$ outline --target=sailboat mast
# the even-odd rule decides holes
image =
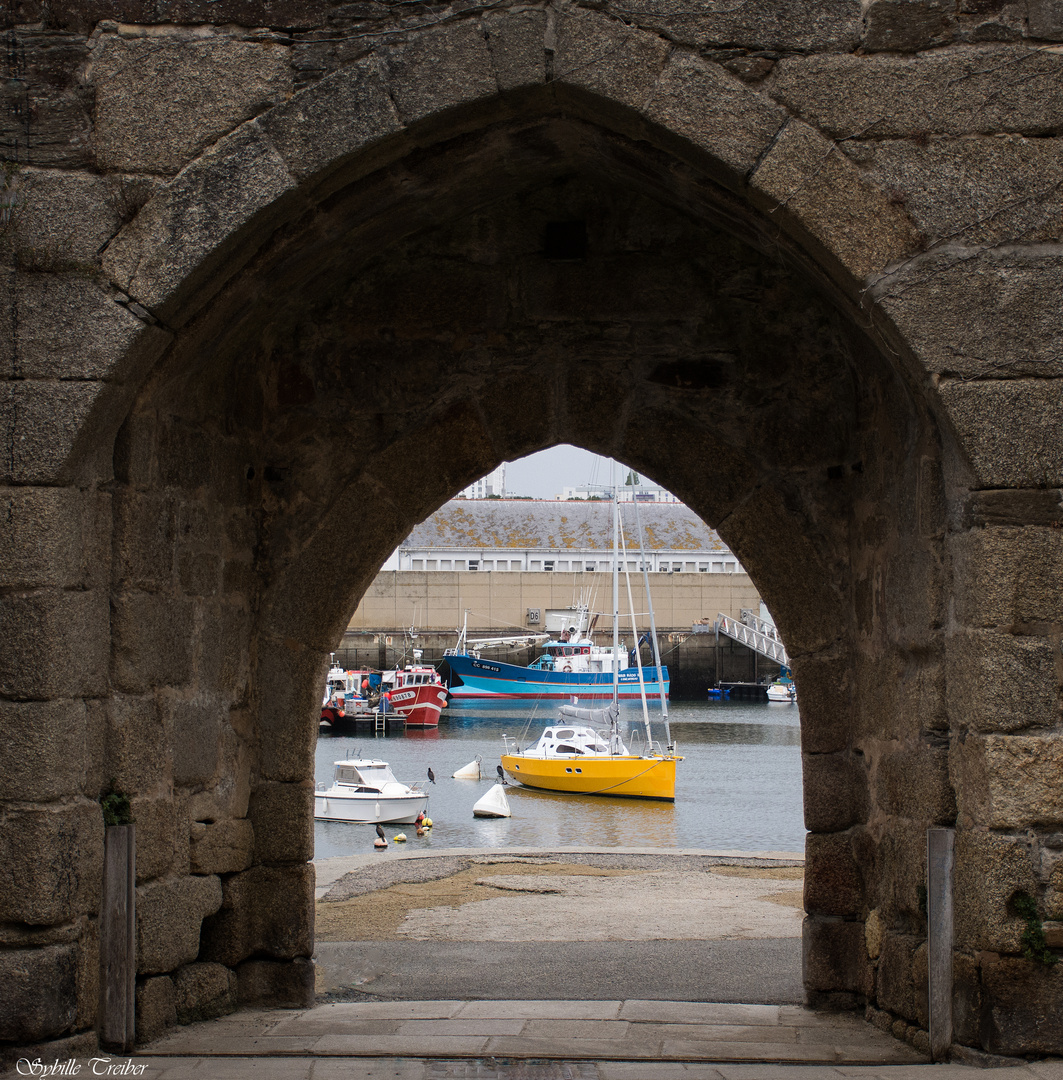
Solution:
[[[612,653],[613,683],[610,729],[610,753],[618,753],[619,735],[619,556],[619,498],[615,480],[616,463],[612,460],[610,471],[611,485],[613,489],[613,554],[612,577],[612,609],[613,640]]]
[[[639,550],[643,565],[644,582],[649,613],[650,629],[662,710],[662,716],[667,746],[672,745],[668,715],[667,697],[664,686],[663,670],[652,602],[650,595],[650,586],[648,569],[645,552],[637,494],[633,489],[633,500],[635,507],[635,517]]]

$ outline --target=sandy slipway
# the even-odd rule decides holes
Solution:
[[[622,992],[652,999],[783,1002],[801,1000],[800,959],[802,860],[793,854],[729,853],[670,853],[627,851],[523,851],[408,855],[327,860],[318,865],[319,895],[316,919],[318,990],[330,1000],[398,999],[430,996],[568,999],[605,999]]]

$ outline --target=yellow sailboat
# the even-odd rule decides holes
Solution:
[[[562,705],[558,722],[546,728],[535,746],[521,751],[506,735],[501,767],[511,780],[531,788],[562,793],[675,801],[677,755],[668,730],[666,697],[655,625],[650,603],[650,628],[658,674],[667,745],[662,748],[652,740],[641,663],[636,650],[646,734],[646,752],[634,754],[624,744],[619,731],[618,674],[620,666],[619,621],[619,557],[621,540],[619,498],[614,484],[613,632],[613,702],[608,708],[592,710]],[[646,595],[649,600],[649,582],[643,557]],[[639,546],[642,550],[641,526],[639,522]],[[638,637],[631,606],[636,643]],[[632,597],[628,580],[629,605]],[[636,521],[639,507],[635,499]]]

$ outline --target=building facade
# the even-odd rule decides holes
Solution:
[[[610,501],[452,500],[416,527],[386,566],[402,571],[483,571],[563,573],[611,572],[613,561],[612,505]],[[642,571],[643,560],[653,573],[745,573],[721,537],[688,508],[679,503],[650,502],[637,508],[643,534],[644,559],[640,559],[636,513],[631,505],[621,510],[623,537],[620,569]]]

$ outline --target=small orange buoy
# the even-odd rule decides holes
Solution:
[[[388,847],[387,841],[379,838],[374,839],[374,848],[379,850],[384,849]]]
[[[418,826],[416,830],[416,835],[420,837],[426,835],[427,831],[424,827]]]

